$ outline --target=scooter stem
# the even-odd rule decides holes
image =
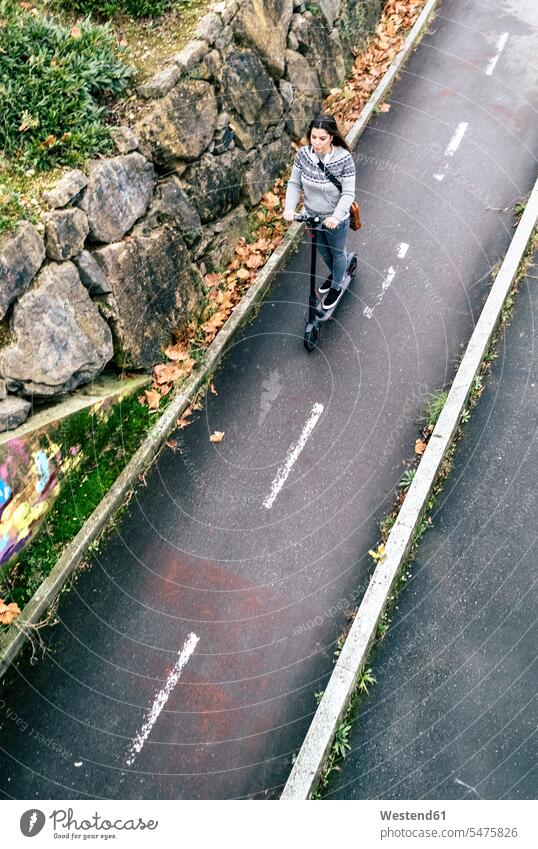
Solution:
[[[313,322],[315,320],[317,312],[317,299],[315,287],[317,251],[317,235],[316,226],[309,228],[312,240],[310,272],[310,284],[309,307],[309,322]]]

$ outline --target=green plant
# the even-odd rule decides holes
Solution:
[[[416,474],[416,469],[407,469],[402,475],[398,483],[398,487],[404,491],[407,491],[410,487]]]
[[[344,720],[339,725],[336,731],[333,743],[332,751],[333,751],[336,759],[344,759],[347,753],[351,748],[349,741],[349,736],[352,726],[351,722]]]
[[[108,26],[98,26],[86,19],[69,28],[40,13],[32,14],[7,0],[0,0],[0,100],[2,104],[0,119],[0,150],[15,165],[45,170],[58,163],[69,165],[82,162],[88,155],[110,148],[109,133],[103,122],[104,114],[103,101],[124,91],[135,71],[124,62],[124,55]]]
[[[91,14],[103,17],[108,17],[115,14],[124,14],[134,18],[152,17],[161,15],[168,9],[176,5],[187,7],[191,5],[191,0],[184,0],[180,3],[175,0],[57,0],[58,6],[69,11],[79,12],[87,15]]]
[[[35,223],[37,219],[25,206],[21,201],[20,193],[15,190],[8,182],[0,181],[0,234],[13,228],[20,220],[25,219],[33,221]]]
[[[369,692],[368,687],[376,683],[376,679],[372,673],[372,668],[368,668],[362,670],[359,677],[357,686],[359,693],[363,693],[368,694]]]
[[[432,430],[435,426],[441,413],[448,396],[448,392],[445,390],[440,390],[433,393],[428,397],[425,408],[425,415],[428,428]]]

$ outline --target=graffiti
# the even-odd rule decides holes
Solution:
[[[13,438],[2,447],[0,458],[0,565],[4,564],[21,549],[38,528],[58,493],[59,475],[63,475],[75,466],[81,458],[78,450],[80,446],[66,446],[65,452],[47,434],[41,433],[22,438]]]

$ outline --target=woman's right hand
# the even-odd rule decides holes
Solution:
[[[294,220],[295,212],[294,210],[290,209],[286,209],[283,213],[283,217],[285,221],[290,222]]]

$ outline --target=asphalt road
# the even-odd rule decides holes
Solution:
[[[536,618],[536,567],[538,556],[536,470],[538,462],[538,433],[536,417],[538,394],[538,358],[536,338],[538,255],[522,284],[510,326],[506,330],[484,392],[459,447],[453,472],[433,517],[433,526],[419,548],[412,576],[400,597],[393,623],[374,658],[373,669],[378,682],[363,702],[350,738],[352,748],[326,797],[332,799],[535,799],[537,794],[538,752],[536,729],[536,681],[538,626]]]
[[[433,25],[392,90],[390,112],[380,113],[364,134],[357,149],[358,191],[366,226],[348,242],[359,254],[358,277],[329,326],[324,326],[319,349],[308,356],[301,343],[308,288],[308,244],[294,255],[252,324],[238,336],[215,379],[217,395],[210,394],[192,426],[174,436],[180,446],[163,452],[100,553],[60,604],[60,624],[44,635],[51,652],[36,666],[20,665],[5,681],[0,698],[0,781],[4,795],[16,798],[258,798],[277,797],[315,709],[315,696],[330,675],[335,642],[345,622],[345,612],[362,594],[369,578],[368,550],[377,538],[377,523],[393,500],[395,486],[416,439],[416,423],[426,395],[449,381],[488,290],[491,268],[504,255],[513,231],[512,205],[532,189],[536,168],[536,31],[538,12],[533,2],[445,0]],[[225,432],[222,443],[209,443],[214,430]]]

